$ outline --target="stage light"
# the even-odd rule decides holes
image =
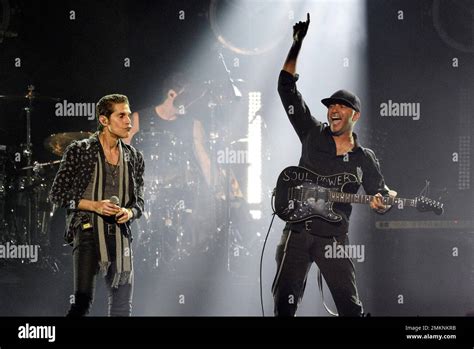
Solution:
[[[248,157],[249,161],[248,174],[247,197],[250,204],[257,204],[261,203],[262,197],[262,180],[261,176],[262,172],[262,142],[261,125],[262,127],[261,117],[259,113],[262,105],[261,100],[261,92],[249,92],[248,119]]]

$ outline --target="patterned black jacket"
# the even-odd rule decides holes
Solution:
[[[49,197],[52,203],[63,208],[67,208],[66,235],[71,235],[74,223],[74,218],[79,211],[74,209],[78,207],[78,205],[93,175],[97,159],[97,153],[103,151],[98,138],[98,131],[89,138],[71,143],[66,149],[59,169],[54,180]],[[134,147],[126,144],[121,141],[125,157],[128,161],[130,184],[129,182],[130,198],[129,204],[126,206],[133,211],[133,220],[141,217],[144,207],[144,182],[143,177],[145,166],[142,154],[137,151]]]

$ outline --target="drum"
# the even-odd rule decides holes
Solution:
[[[6,210],[5,220],[10,229],[10,234],[8,239],[18,244],[37,244],[43,247],[49,246],[49,234],[51,218],[53,214],[53,206],[48,197],[53,178],[44,171],[40,171],[29,176],[23,174],[20,170],[20,175],[15,177],[10,181],[6,191],[5,200],[5,206]]]
[[[168,270],[175,270],[181,262],[194,253],[195,238],[193,219],[193,209],[187,206],[185,199],[179,199],[179,192],[173,191],[168,192],[162,189],[156,194],[150,191],[145,192],[145,210],[144,215],[139,223],[139,235],[137,245],[135,249],[135,259],[139,264],[141,269],[150,271],[164,268]]]
[[[14,164],[12,151],[7,151],[7,146],[3,145],[0,145],[0,223],[3,227],[5,225],[6,213],[6,209],[5,205],[6,197],[10,187],[10,184],[14,177]]]
[[[140,221],[139,236],[135,251],[135,260],[143,270],[154,270],[162,268],[173,270],[177,268],[179,264],[194,253],[195,245],[195,227],[193,214],[196,203],[196,195],[200,181],[200,173],[192,151],[192,146],[183,141],[172,132],[165,130],[150,132],[140,132],[134,139],[136,148],[142,152],[145,161],[144,190],[145,209],[144,216]]]
[[[189,144],[190,140],[185,141],[176,136],[173,132],[165,130],[160,131],[148,132],[139,132],[134,139],[136,148],[143,153],[146,166],[145,177],[145,183],[149,186],[156,186],[164,188],[191,188],[195,186],[199,173],[199,169],[192,149],[192,144]]]

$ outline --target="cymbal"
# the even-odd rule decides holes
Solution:
[[[31,100],[32,101],[49,101],[53,102],[56,101],[56,102],[60,100],[60,98],[53,97],[49,96],[45,96],[34,94],[27,94],[25,95],[0,95],[0,101],[15,102],[26,102]]]
[[[55,155],[62,156],[67,146],[73,142],[74,140],[78,140],[86,138],[93,134],[90,132],[80,131],[78,132],[67,132],[55,134],[50,135],[49,137],[45,139],[44,144],[45,148],[50,151]]]

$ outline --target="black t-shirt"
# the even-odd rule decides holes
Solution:
[[[326,123],[319,122],[312,116],[308,107],[296,87],[296,82],[299,77],[282,70],[279,77],[278,90],[286,112],[302,144],[302,150],[299,165],[324,176],[339,174],[343,174],[342,178],[353,180],[356,179],[357,184],[345,187],[345,192],[356,193],[361,184],[367,194],[372,195],[379,193],[385,196],[389,194],[381,173],[379,163],[373,151],[358,144],[357,136],[353,133],[356,145],[353,150],[346,155],[337,155],[336,146],[329,127]],[[349,220],[352,209],[351,204],[335,203],[333,207],[336,212],[342,215],[342,222],[332,223],[317,217],[310,218],[310,225],[304,222],[287,224],[287,228],[298,231],[304,230],[308,226],[312,234],[323,236],[338,236],[348,232]]]

